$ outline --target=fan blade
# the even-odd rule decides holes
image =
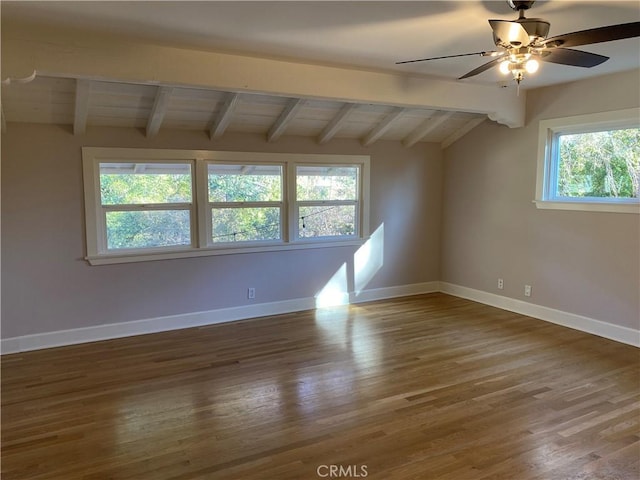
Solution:
[[[479,74],[495,66],[503,60],[499,57],[492,60],[469,72],[458,79],[459,80],[471,77]]]
[[[546,62],[574,66],[589,68],[596,66],[608,60],[609,57],[579,50],[560,48],[555,48],[542,54],[542,60]]]
[[[549,38],[542,42],[544,45],[551,46],[571,47],[631,38],[640,36],[640,22],[633,22],[631,23],[621,24],[602,27],[586,30],[569,33]]]
[[[461,54],[444,56],[433,57],[420,59],[409,60],[405,61],[395,62],[396,65],[401,64],[420,62],[434,60],[452,58],[467,56],[490,56],[495,57],[503,54],[503,52],[493,51],[481,51],[483,52],[478,52]]]
[[[530,42],[529,36],[526,30],[518,22],[502,20],[489,20],[490,25],[493,30],[494,38],[496,44],[507,48],[512,47],[528,46]]]

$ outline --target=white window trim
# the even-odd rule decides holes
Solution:
[[[555,145],[554,137],[560,134],[580,133],[618,128],[628,126],[637,126],[640,122],[640,108],[629,109],[545,120],[539,122],[536,197],[534,201],[538,209],[567,210],[640,214],[640,204],[637,199],[565,198],[554,196],[556,178],[553,149]]]
[[[82,147],[87,254],[84,258],[92,265],[101,265],[219,255],[363,245],[369,236],[369,212],[370,156],[364,155],[307,154],[211,151],[203,150],[150,149],[99,147]],[[192,225],[192,246],[182,246],[129,250],[117,252],[106,252],[101,216],[99,162],[117,161],[142,162],[165,161],[191,162],[194,185]],[[280,164],[284,166],[285,180],[282,203],[289,205],[285,210],[286,218],[282,218],[283,240],[275,242],[247,242],[240,245],[224,244],[210,245],[207,238],[209,202],[207,188],[207,165],[208,161]],[[305,163],[359,165],[361,176],[359,183],[360,197],[358,216],[359,223],[354,237],[336,237],[295,239],[293,224],[297,225],[295,198],[295,165]]]

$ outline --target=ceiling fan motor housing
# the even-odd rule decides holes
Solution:
[[[523,18],[516,20],[525,30],[531,39],[535,40],[540,39],[545,39],[549,32],[550,27],[550,23],[542,19],[536,18]]]

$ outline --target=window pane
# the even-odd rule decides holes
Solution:
[[[257,202],[280,201],[282,197],[282,167],[267,165],[231,165],[209,164],[208,169],[209,202]]]
[[[640,175],[640,129],[636,128],[567,135],[559,135],[558,140],[558,186],[557,195],[565,197],[598,197],[621,198],[638,198]]]
[[[297,200],[302,201],[335,200],[356,200],[358,195],[357,190],[357,183],[358,167],[307,166],[299,166],[297,169]]]
[[[213,243],[248,241],[271,240],[278,240],[281,238],[280,227],[280,207],[257,207],[253,208],[212,208],[212,239]]]
[[[337,205],[335,206],[305,206],[299,208],[299,237],[304,238],[334,236],[350,236],[355,235],[356,205]]]
[[[164,203],[190,203],[192,198],[191,165],[186,163],[178,164],[152,163],[100,163],[100,178],[101,200],[103,205],[141,204]]]
[[[107,241],[107,249],[144,248],[189,245],[191,244],[190,227],[190,212],[186,210],[146,210],[144,211],[112,211],[106,212]]]

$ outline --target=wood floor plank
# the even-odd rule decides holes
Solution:
[[[291,480],[328,478],[329,467],[341,467],[344,478],[395,479],[483,480],[488,479],[640,479],[640,349],[444,294],[431,294],[271,317],[3,356],[2,361],[2,480],[91,480],[114,479],[189,480],[194,479]]]

